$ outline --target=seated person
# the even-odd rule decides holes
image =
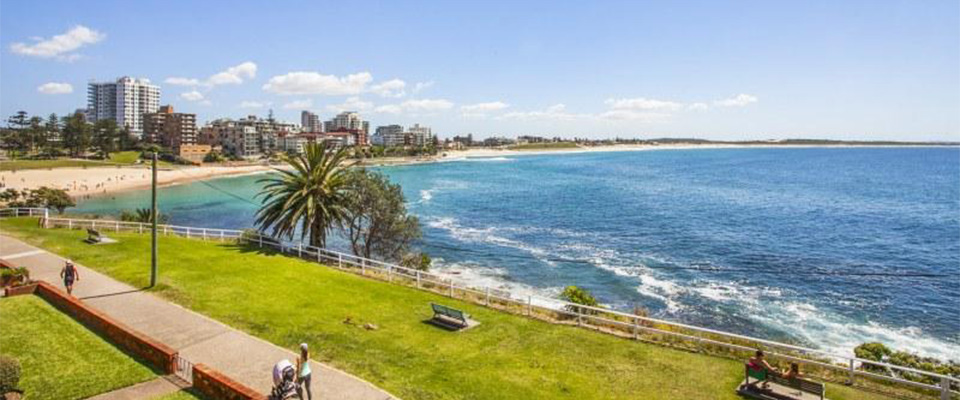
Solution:
[[[781,375],[784,379],[794,379],[802,377],[804,375],[800,371],[798,363],[791,363],[789,370],[785,370]]]
[[[765,355],[762,350],[757,350],[754,357],[751,357],[748,362],[749,368],[758,371],[765,370],[769,374],[775,374],[780,375],[779,371],[768,363],[765,359]],[[756,386],[757,383],[763,382],[762,388],[766,389],[769,387],[769,383],[765,380],[752,383],[751,382],[751,386]]]

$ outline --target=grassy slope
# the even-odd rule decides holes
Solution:
[[[366,379],[403,398],[431,399],[556,398],[736,399],[734,389],[742,375],[741,363],[629,341],[576,328],[553,325],[475,306],[417,290],[374,281],[283,256],[262,253],[228,244],[207,243],[181,238],[160,239],[160,284],[155,292],[174,301],[290,349],[304,341],[311,343],[318,358]],[[3,233],[20,237],[139,287],[146,286],[149,268],[149,235],[106,233],[120,240],[119,244],[91,246],[82,243],[83,231],[39,230],[35,219],[0,220]],[[482,324],[466,332],[449,333],[422,322],[432,316],[427,303],[433,301],[464,309]],[[869,398],[866,394],[835,385],[830,386],[832,400]],[[367,322],[380,326],[371,332],[360,327]],[[355,324],[343,323],[349,316]]]
[[[63,159],[56,159],[54,160],[13,160],[0,162],[0,171],[36,169],[60,168],[71,167],[100,167],[115,166],[115,163],[101,161],[87,160]]]
[[[156,376],[149,368],[135,361],[78,323],[36,296],[20,296],[0,299],[0,317],[4,323],[0,333],[0,352],[10,355],[19,360],[22,368],[21,387],[29,399],[73,399],[84,398],[152,379]]]

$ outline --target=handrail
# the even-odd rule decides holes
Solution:
[[[757,344],[797,352],[803,355],[817,355],[836,360],[843,360],[848,366],[831,364],[818,360],[800,358],[795,355],[775,353],[771,355],[795,361],[846,372],[851,377],[862,376],[916,386],[921,388],[941,391],[949,396],[951,383],[960,385],[960,379],[954,377],[892,364],[836,354],[825,351],[670,321],[630,314],[614,310],[577,304],[558,299],[527,295],[526,302],[507,291],[487,287],[482,291],[458,282],[453,278],[329,249],[306,245],[301,242],[286,241],[265,235],[260,231],[196,227],[162,224],[157,227],[167,233],[207,239],[236,239],[245,240],[249,243],[276,247],[283,253],[296,251],[300,257],[310,256],[309,261],[320,262],[323,257],[337,262],[339,268],[345,264],[360,268],[364,271],[369,268],[385,271],[390,278],[398,272],[417,279],[418,285],[422,280],[444,286],[452,298],[455,290],[468,291],[487,298],[487,307],[491,297],[514,303],[531,311],[534,307],[577,317],[579,325],[583,318],[660,334],[678,337],[702,343],[706,343],[748,352],[756,348],[716,340],[706,337],[691,335],[643,326],[641,322],[663,325],[722,337],[727,339],[751,342]],[[122,221],[50,217],[48,210],[40,208],[0,208],[0,216],[43,215],[43,226],[77,226],[101,224],[106,228],[133,227],[141,231],[148,230],[151,225],[146,223]],[[854,368],[855,364],[870,365],[906,373],[921,375],[938,380],[941,384],[933,385],[875,373]],[[601,317],[600,313],[626,319],[630,322]],[[508,297],[491,296],[491,289]],[[548,307],[539,304],[557,305],[559,307]],[[534,305],[534,298],[538,304]]]

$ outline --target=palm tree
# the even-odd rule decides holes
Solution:
[[[309,236],[309,244],[318,247],[325,246],[327,230],[342,222],[346,212],[345,207],[347,199],[347,186],[345,161],[347,154],[345,147],[337,151],[327,150],[325,144],[311,144],[304,147],[303,154],[281,157],[292,170],[276,168],[278,174],[257,181],[266,184],[257,197],[263,197],[263,204],[256,216],[256,225],[262,230],[272,229],[273,236],[293,238],[299,225],[301,239]]]

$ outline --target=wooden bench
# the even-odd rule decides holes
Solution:
[[[801,378],[784,378],[765,369],[753,369],[750,364],[745,363],[745,379],[738,389],[738,393],[751,398],[765,400],[797,400],[816,399],[825,400],[825,384]],[[758,385],[764,381],[770,383],[769,387],[762,387]],[[750,378],[755,379],[752,383]]]
[[[463,311],[455,309],[442,305],[434,303],[430,303],[434,314],[433,321],[444,325],[453,327],[457,329],[461,329],[469,327],[469,315],[465,314]]]
[[[105,236],[101,234],[97,229],[87,228],[88,237],[86,240],[87,243],[94,244],[100,244],[115,243],[116,241]]]

